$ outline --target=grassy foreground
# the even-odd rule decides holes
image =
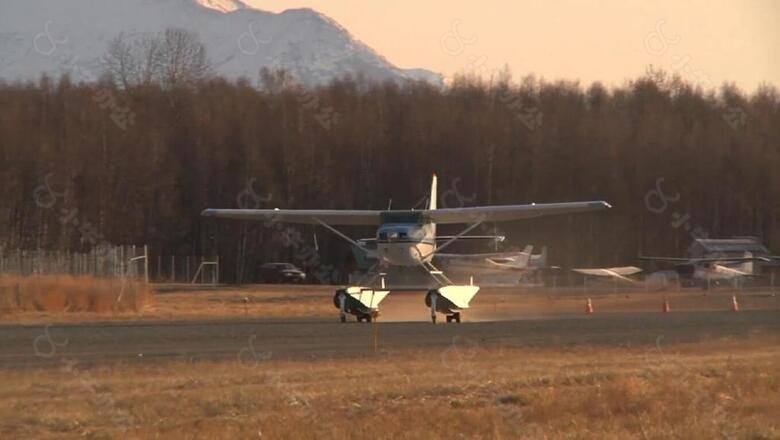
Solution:
[[[108,365],[81,365],[65,358],[60,367],[32,370],[0,370],[0,438],[118,438],[125,432],[126,438],[233,438],[304,439],[423,438],[427,439],[592,438],[614,439],[711,438],[780,439],[780,338],[774,334],[735,340],[718,340],[696,345],[665,346],[661,339],[656,347],[606,348],[581,347],[567,350],[484,348],[473,341],[454,339],[452,346],[424,351],[383,352],[353,359],[313,359],[309,362],[286,362],[249,342],[233,361],[214,363],[161,362],[139,358],[137,362]]]
[[[20,276],[0,275],[0,321],[19,321],[31,316],[46,319],[53,317],[70,315],[79,316],[86,314],[98,316],[116,313],[130,313],[134,316],[150,304],[154,304],[154,290],[145,284],[128,279],[62,275]]]

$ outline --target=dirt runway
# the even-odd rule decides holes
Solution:
[[[126,362],[151,362],[162,359],[191,361],[237,359],[242,350],[250,348],[258,354],[273,352],[273,359],[306,360],[362,356],[373,352],[375,331],[380,350],[428,349],[443,350],[458,336],[485,346],[563,348],[581,346],[634,346],[651,345],[662,335],[664,343],[685,343],[725,337],[742,338],[762,334],[776,335],[780,330],[780,313],[776,310],[756,310],[737,313],[722,312],[636,313],[612,313],[550,317],[513,321],[479,322],[434,325],[421,322],[381,322],[375,325],[351,323],[344,324],[324,319],[272,321],[235,320],[191,322],[148,322],[72,324],[23,326],[19,325],[0,326],[0,365],[5,368],[54,366],[63,357],[76,358],[83,363]]]

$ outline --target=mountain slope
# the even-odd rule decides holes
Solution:
[[[64,72],[63,61],[75,55],[78,67],[100,73],[103,68],[101,60],[110,41],[122,32],[128,38],[175,27],[196,32],[205,45],[215,73],[228,78],[247,77],[254,80],[262,67],[280,67],[290,71],[307,85],[321,84],[346,74],[361,74],[370,79],[399,81],[419,79],[441,84],[441,76],[427,70],[398,68],[364,44],[356,40],[342,27],[329,18],[310,9],[295,9],[276,14],[254,9],[238,0],[104,0],[98,3],[91,0],[26,0],[22,2],[0,2],[0,78],[8,80],[34,80],[44,73],[57,77]],[[52,45],[52,39],[61,43]]]

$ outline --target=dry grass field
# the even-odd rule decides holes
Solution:
[[[139,361],[98,365],[71,365],[66,358],[59,367],[0,371],[0,438],[49,438],[98,439],[125,438],[250,439],[398,439],[510,439],[515,438],[576,439],[594,438],[609,439],[714,439],[780,439],[780,338],[776,335],[761,335],[743,339],[723,339],[695,345],[657,346],[622,348],[519,349],[506,347],[481,348],[477,342],[455,338],[452,345],[443,349],[385,352],[354,358],[290,362],[276,359],[259,347],[236,354],[236,360],[200,363]]]
[[[0,438],[288,439],[498,439],[675,438],[780,439],[780,340],[772,314],[780,309],[778,297],[770,292],[743,292],[739,296],[742,309],[764,311],[728,315],[732,291],[628,292],[583,292],[579,290],[485,289],[473,302],[462,326],[401,323],[373,327],[336,324],[331,288],[304,286],[255,286],[236,288],[158,286],[155,293],[138,293],[143,300],[117,308],[116,286],[85,279],[39,280],[5,280],[2,286],[4,332],[0,337],[8,363],[0,372]],[[421,293],[393,294],[383,305],[382,321],[428,321]],[[37,340],[48,334],[40,323],[71,322],[52,328],[53,341],[64,341],[45,359],[32,356]],[[372,353],[367,339],[374,329],[382,333],[383,346]],[[672,319],[658,320],[664,295],[672,302]],[[596,312],[592,319],[582,320],[584,299],[591,296]],[[568,323],[595,333],[576,339],[565,328]],[[486,320],[532,320],[522,325],[497,325]],[[633,318],[620,318],[625,312],[654,312]],[[417,335],[423,345],[397,343]],[[697,322],[706,327],[686,341],[683,333],[699,331]],[[103,295],[110,301],[88,300]]]
[[[126,314],[137,315],[154,304],[154,290],[145,284],[117,278],[104,279],[85,276],[49,275],[47,276],[0,276],[0,321],[11,321],[45,319],[58,316],[78,318],[104,316],[110,314]]]

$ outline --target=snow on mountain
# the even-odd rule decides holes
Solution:
[[[441,75],[422,69],[401,69],[350,35],[348,31],[326,16],[310,9],[292,9],[277,14],[255,9],[238,0],[35,0],[13,1],[0,1],[0,78],[7,80],[33,80],[46,73],[57,78],[75,62],[80,70],[89,69],[98,76],[104,69],[101,60],[111,40],[121,33],[128,38],[172,28],[182,28],[197,33],[206,47],[214,71],[221,76],[233,79],[243,76],[255,80],[262,67],[287,69],[306,85],[317,85],[347,74],[361,74],[371,80],[423,80],[438,84],[442,82]]]

